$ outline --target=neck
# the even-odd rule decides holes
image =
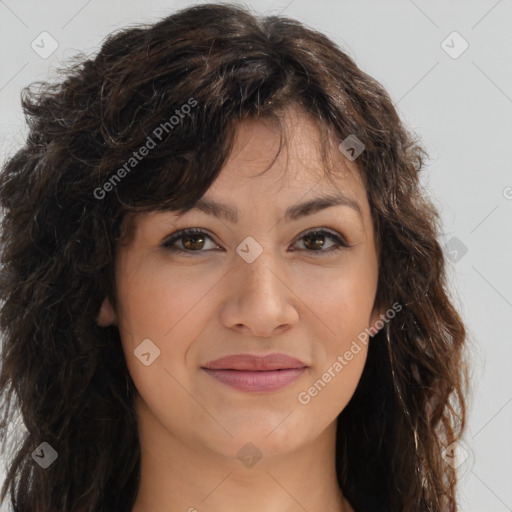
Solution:
[[[331,423],[315,441],[292,452],[271,456],[263,456],[255,463],[250,459],[251,449],[244,464],[237,456],[229,457],[215,452],[203,445],[199,446],[191,440],[178,439],[159,421],[141,401],[138,410],[139,435],[141,447],[141,477],[137,497],[131,512],[233,512],[241,510],[248,512],[303,512],[307,510],[321,510],[325,512],[354,512],[341,493],[336,476],[335,461],[336,422]],[[244,446],[248,440],[241,440],[236,446]]]

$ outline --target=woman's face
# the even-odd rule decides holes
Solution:
[[[260,176],[256,176],[273,162],[279,143],[279,132],[261,121],[244,121],[239,128],[236,146],[215,184],[205,193],[204,200],[228,205],[238,220],[220,214],[225,210],[193,209],[179,219],[175,212],[136,214],[131,243],[118,246],[116,276],[119,305],[114,314],[106,300],[98,322],[105,324],[109,318],[118,324],[128,368],[138,391],[137,412],[144,425],[152,425],[160,434],[191,448],[231,457],[249,442],[267,456],[286,453],[312,442],[330,427],[352,397],[364,367],[367,351],[368,330],[379,318],[381,311],[373,310],[378,278],[378,259],[366,190],[353,165],[340,154],[336,187],[324,177],[318,130],[310,120],[289,110],[287,120],[289,140],[270,169]],[[343,204],[320,208],[300,208],[303,204],[324,196],[342,194],[349,199]],[[299,361],[295,363],[278,358],[260,367],[251,357],[231,358],[205,369],[210,362],[229,356],[261,356],[279,353]],[[163,247],[173,233],[186,228],[197,228],[205,233],[185,236]],[[344,249],[335,237],[352,246]]]

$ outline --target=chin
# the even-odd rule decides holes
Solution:
[[[293,409],[282,408],[284,412],[262,415],[260,411],[256,411],[252,414],[246,413],[237,418],[230,421],[220,421],[233,437],[227,435],[219,437],[212,441],[212,448],[217,451],[221,451],[224,455],[231,457],[247,444],[251,443],[266,456],[273,456],[287,453],[297,448],[302,443],[306,444],[312,440],[314,435],[313,433],[310,440],[307,431],[303,422],[293,421],[294,413],[290,414]]]

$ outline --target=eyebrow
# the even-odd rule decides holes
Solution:
[[[286,211],[284,217],[286,221],[296,220],[334,206],[346,206],[351,208],[357,212],[362,222],[363,218],[360,206],[355,200],[341,193],[320,196],[303,203],[289,207]],[[238,212],[237,208],[231,205],[204,198],[200,198],[193,206],[183,211],[182,215],[191,210],[196,209],[213,216],[224,219],[232,223],[238,223]]]

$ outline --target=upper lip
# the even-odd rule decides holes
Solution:
[[[307,367],[307,365],[300,360],[282,353],[273,353],[264,356],[260,356],[248,354],[236,354],[225,356],[205,364],[202,368],[217,370],[222,369],[226,370],[267,371],[282,369],[294,369]]]

